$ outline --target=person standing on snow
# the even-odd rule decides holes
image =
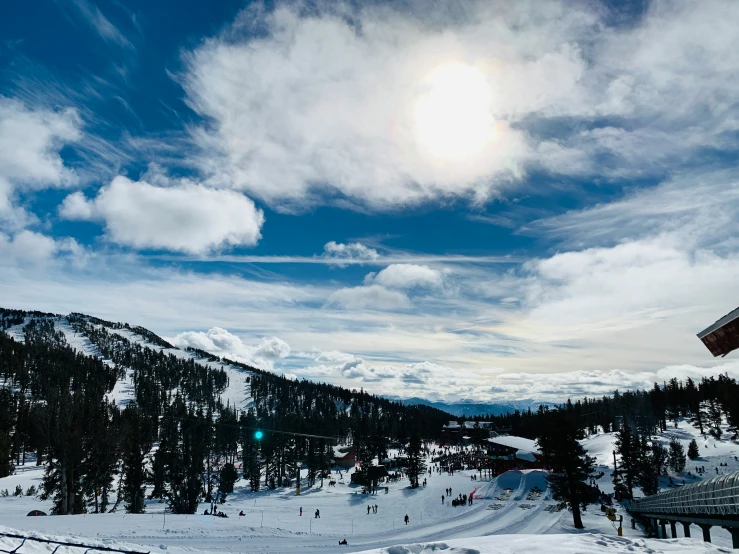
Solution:
[[[408,525],[409,520],[409,516],[406,514],[404,518],[405,524]]]
[[[303,511],[302,507],[300,507],[299,514],[301,517],[303,512]]]

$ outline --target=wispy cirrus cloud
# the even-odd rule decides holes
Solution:
[[[80,19],[92,29],[105,41],[126,49],[133,50],[134,46],[126,37],[121,30],[112,23],[102,12],[99,7],[87,0],[72,0],[68,2],[57,2],[57,5],[66,13]]]

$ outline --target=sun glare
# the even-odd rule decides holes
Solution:
[[[463,159],[474,155],[482,151],[493,135],[493,118],[490,112],[491,92],[484,76],[480,71],[473,67],[457,63],[438,66],[423,81],[424,90],[417,100],[415,107],[415,120],[418,139],[423,148],[435,157],[447,159]]]

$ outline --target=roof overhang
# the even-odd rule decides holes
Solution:
[[[739,307],[717,321],[697,335],[714,357],[725,356],[734,350],[739,349]]]

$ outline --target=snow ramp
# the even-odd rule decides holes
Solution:
[[[535,501],[544,499],[548,492],[548,484],[546,480],[547,473],[541,470],[509,470],[500,475],[492,481],[479,488],[475,493],[474,498],[479,499],[495,500],[500,502],[517,501]]]

